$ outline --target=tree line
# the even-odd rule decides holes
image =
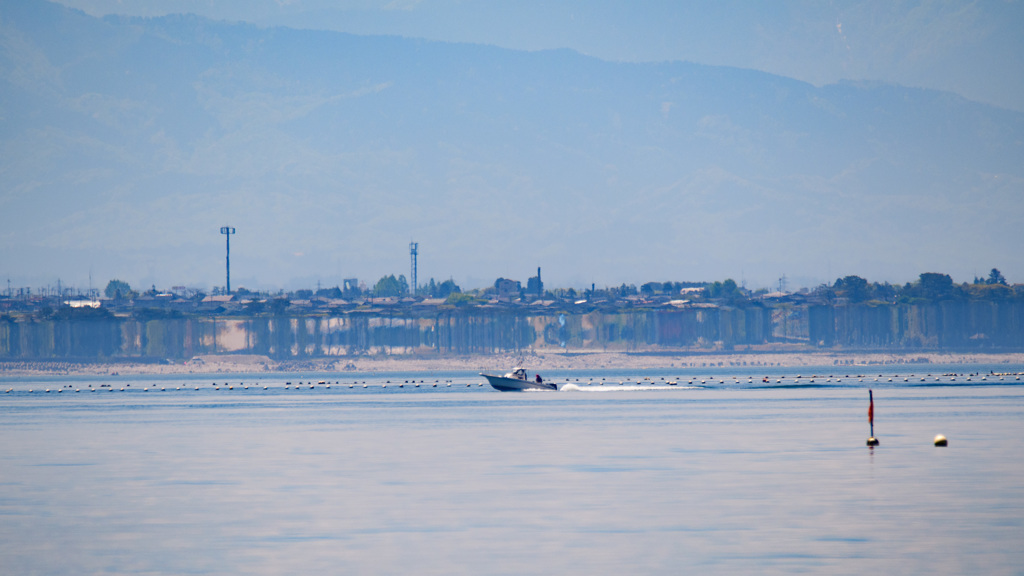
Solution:
[[[526,287],[514,280],[499,277],[492,286],[465,292],[451,279],[438,282],[434,279],[416,288],[415,296],[446,299],[458,303],[471,303],[476,300],[497,297],[528,299],[541,298],[556,300],[615,300],[636,296],[647,298],[679,298],[741,307],[757,303],[770,293],[765,289],[750,291],[740,286],[732,279],[709,282],[648,282],[641,285],[625,284],[615,287],[581,289],[561,288],[545,290],[538,277],[532,277]],[[860,276],[850,275],[796,294],[819,304],[905,304],[961,300],[984,300],[999,301],[1024,297],[1020,286],[1011,287],[998,269],[993,268],[987,277],[974,277],[973,282],[956,284],[948,274],[927,272],[920,274],[917,280],[902,285],[885,282],[872,282]],[[412,292],[405,276],[384,275],[370,288],[347,284],[344,288],[338,286],[314,290],[302,289],[290,292],[262,293],[240,288],[235,291],[236,296],[267,299],[272,307],[274,299],[284,301],[285,307],[288,300],[382,298],[410,296]],[[156,294],[156,288],[140,293],[122,280],[112,279],[103,292],[111,300],[124,300]],[[200,299],[206,295],[197,292],[194,297]]]

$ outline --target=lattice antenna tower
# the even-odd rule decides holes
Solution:
[[[409,289],[410,291],[410,295],[415,296],[417,293],[418,282],[417,284],[417,266],[418,246],[418,242],[410,242],[409,246],[410,250],[411,266],[411,280]]]

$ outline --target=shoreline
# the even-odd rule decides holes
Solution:
[[[829,367],[837,369],[861,369],[885,366],[905,366],[1001,364],[1024,365],[1024,353],[928,352],[897,353],[893,352],[783,352],[688,354],[655,353],[535,351],[528,353],[440,357],[390,356],[328,358],[277,361],[259,355],[207,355],[176,363],[121,360],[89,362],[49,361],[0,361],[0,377],[39,376],[155,375],[239,373],[267,374],[284,373],[478,372],[483,371],[503,373],[521,364],[531,371],[627,370],[704,369],[718,370],[725,368],[749,369],[758,367],[775,368]]]

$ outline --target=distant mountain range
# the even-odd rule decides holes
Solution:
[[[464,288],[491,283],[498,275],[525,281],[539,265],[551,287],[661,280],[745,279],[752,286],[772,284],[782,273],[806,284],[855,273],[871,280],[908,281],[927,271],[950,273],[960,282],[998,266],[1011,282],[1024,282],[1024,115],[939,92],[882,84],[843,83],[821,87],[754,71],[677,62],[657,64],[610,63],[567,51],[520,52],[484,46],[250,26],[179,16],[152,19],[96,18],[47,2],[5,2],[0,7],[0,271],[24,283],[124,279],[134,286],[223,285],[223,224],[232,225],[232,286],[332,285],[354,275],[371,283],[384,274],[408,273],[408,242],[420,242],[420,280],[454,277]]]

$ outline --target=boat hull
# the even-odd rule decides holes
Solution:
[[[480,374],[485,377],[493,388],[500,391],[514,391],[539,390],[556,391],[558,387],[554,384],[544,383],[538,383],[533,381],[486,374]]]

